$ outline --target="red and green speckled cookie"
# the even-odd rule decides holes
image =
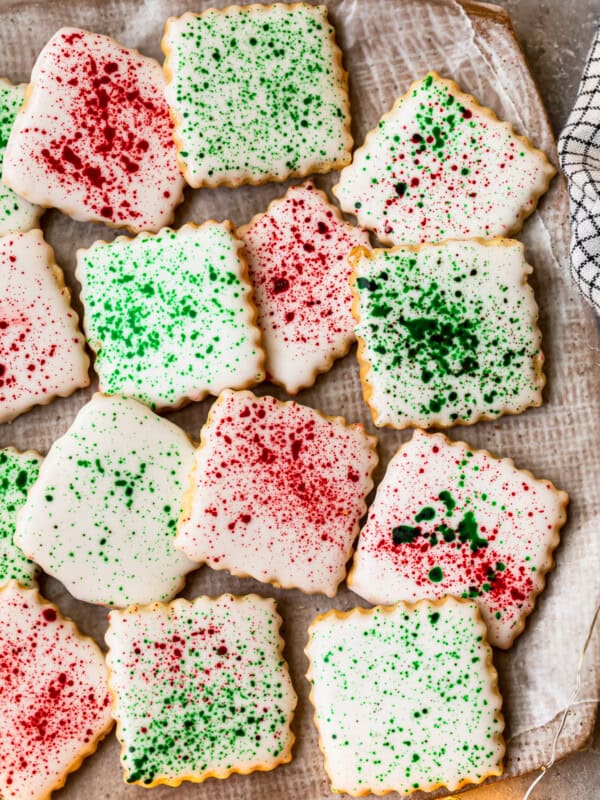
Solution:
[[[162,784],[177,786],[183,781],[201,782],[210,777],[226,778],[231,774],[270,770],[291,760],[294,737],[290,725],[297,699],[282,655],[283,641],[278,633],[281,622],[273,599],[251,595],[240,597],[225,595],[218,598],[199,597],[190,602],[181,598],[168,605],[133,606],[121,612],[110,612],[107,636],[110,681],[125,781],[150,787]]]
[[[380,795],[395,791],[402,795],[444,787],[451,791],[501,774],[504,754],[502,704],[490,648],[485,639],[485,627],[474,603],[450,597],[443,600],[365,609],[357,608],[345,613],[334,610],[316,618],[310,627],[306,652],[310,663],[307,677],[312,686],[311,696],[319,739],[333,791],[357,797],[372,793]]]
[[[81,636],[74,623],[63,617],[55,606],[44,599],[33,589],[25,589],[13,581],[0,589],[0,792],[4,800],[47,800],[52,792],[64,785],[68,774],[79,768],[84,758],[94,752],[98,743],[112,728],[107,670],[103,654],[92,639]]]
[[[408,246],[370,251],[360,247],[352,252],[354,305],[358,351],[364,395],[376,425],[401,429],[410,426],[444,428],[521,412],[531,406],[540,406],[545,379],[542,368],[541,334],[537,325],[538,309],[527,278],[533,269],[525,262],[522,243],[500,238],[492,240],[451,241],[435,245]]]
[[[361,425],[349,425],[341,418],[329,418],[308,407],[292,402],[282,403],[270,396],[258,397],[249,392],[224,391],[212,407],[197,450],[190,488],[186,497],[175,544],[190,558],[242,576],[247,575],[286,588],[296,587],[308,593],[321,592],[333,597],[346,573],[346,567],[372,485],[371,474],[377,463],[374,437],[368,436]]]
[[[269,380],[284,387],[289,394],[295,394],[302,388],[312,385],[317,375],[330,369],[334,360],[346,354],[354,339],[354,320],[351,313],[352,296],[349,283],[351,268],[346,259],[353,247],[370,245],[367,234],[344,221],[336,207],[329,203],[326,195],[309,182],[303,185],[291,187],[284,197],[274,200],[265,212],[254,217],[249,224],[238,230],[238,234],[244,242],[267,360],[267,372]]]
[[[518,232],[525,218],[534,211],[539,197],[545,192],[556,171],[541,151],[535,149],[528,140],[515,134],[509,124],[498,120],[493,112],[480,106],[474,98],[463,93],[455,83],[430,72],[423,80],[413,83],[409,90],[380,121],[354,155],[352,164],[342,171],[339,182],[333,190],[343,210],[356,215],[361,226],[374,231],[384,244],[413,244],[451,239],[504,236]]]
[[[184,181],[178,169],[172,124],[164,95],[164,76],[157,62],[121,45],[109,37],[73,28],[61,28],[44,47],[34,66],[25,104],[16,118],[5,153],[3,179],[16,193],[39,205],[55,207],[78,220],[102,222],[115,227],[126,227],[134,232],[157,230],[171,222],[175,207],[182,201]]]
[[[81,299],[84,305],[84,324],[90,346],[96,353],[95,368],[99,376],[101,390],[109,394],[121,394],[141,400],[155,409],[177,408],[191,400],[202,400],[208,392],[216,395],[225,388],[245,388],[264,379],[262,349],[242,245],[234,235],[231,223],[210,220],[199,226],[189,222],[177,231],[166,228],[156,234],[140,234],[134,238],[121,237],[111,242],[97,242],[88,249],[78,251],[77,276],[82,285]]]
[[[272,5],[229,6],[223,9],[209,9],[201,14],[188,13],[167,21],[162,46],[166,57],[164,65],[167,81],[166,97],[174,120],[180,165],[188,183],[193,187],[252,184],[338,169],[350,162],[352,145],[346,75],[325,6],[276,3]]]
[[[531,473],[517,469],[510,459],[496,459],[485,450],[474,450],[463,442],[453,442],[441,434],[430,435],[416,430],[412,439],[400,449],[388,466],[360,536],[348,584],[356,593],[375,604],[455,595],[476,600],[486,624],[490,644],[507,649],[524,628],[526,616],[533,610],[537,595],[544,589],[546,574],[554,565],[553,551],[559,542],[559,530],[566,520],[567,495],[545,480],[536,479]]]

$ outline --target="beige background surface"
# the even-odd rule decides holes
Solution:
[[[564,191],[558,181],[544,203],[542,216],[528,224],[524,239],[536,271],[535,281],[548,360],[549,386],[546,406],[517,418],[482,424],[467,432],[456,431],[453,435],[508,456],[572,492],[571,520],[559,556],[559,567],[523,638],[511,653],[497,657],[511,724],[520,719],[525,732],[509,741],[508,771],[514,774],[539,765],[548,749],[553,726],[525,730],[532,720],[545,721],[535,701],[542,697],[546,709],[568,695],[570,671],[597,585],[597,564],[585,554],[585,537],[592,541],[600,516],[600,470],[597,427],[600,379],[599,346],[593,316],[570,287],[554,258],[565,259],[568,234]],[[453,35],[466,21],[458,8],[441,0],[342,0],[330,3],[352,79],[355,136],[358,142],[411,79],[432,66],[446,72],[498,110],[511,98],[515,104],[505,112],[541,145],[550,151],[550,133],[523,64],[504,23],[492,15],[471,17],[477,37],[473,53]],[[278,592],[249,580],[241,581],[203,568],[190,580],[186,594],[255,590],[280,597],[290,662],[301,698],[296,728],[299,738],[295,762],[268,775],[233,778],[219,785],[212,781],[203,786],[153,790],[154,797],[236,798],[258,797],[319,798],[330,797],[317,749],[306,698],[302,649],[307,620],[333,604],[322,598],[308,598],[296,592]],[[63,24],[75,24],[109,34],[158,58],[158,42],[165,17],[188,9],[188,3],[147,0],[71,3],[59,0],[52,3],[3,3],[0,24],[0,73],[14,80],[26,80],[34,58],[50,33]],[[230,216],[239,225],[266,206],[269,199],[284,192],[282,185],[191,193],[177,220]],[[87,395],[82,391],[74,397],[34,411],[0,431],[0,444],[47,450],[54,438],[66,429]],[[76,799],[147,797],[141,789],[122,786],[119,775],[116,744],[112,736],[57,797]],[[349,357],[298,399],[330,413],[344,413],[349,419],[369,419],[360,396],[355,362]],[[71,274],[75,248],[112,235],[102,228],[78,224],[49,211],[43,225],[74,290],[78,288]],[[105,613],[72,600],[50,579],[44,579],[41,588],[86,630],[101,640]],[[592,707],[583,705],[571,719],[563,751],[588,742],[593,720]],[[172,417],[196,437],[209,405],[203,402]],[[521,797],[523,783],[478,791],[469,797]],[[383,464],[406,435],[388,431],[381,434]],[[596,797],[580,793],[557,794],[559,784],[550,782],[535,795],[541,798]],[[590,661],[586,668],[588,694],[596,691],[597,675]],[[347,608],[358,600],[346,590],[333,603]],[[551,647],[538,645],[542,630],[553,634]],[[588,592],[580,604],[580,586],[586,583]],[[199,2],[192,5],[197,10],[210,4]],[[475,56],[484,60],[477,72]],[[555,673],[553,681],[539,679]],[[387,50],[380,42],[387,35]]]

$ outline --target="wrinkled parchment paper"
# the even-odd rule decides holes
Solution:
[[[569,518],[557,556],[557,567],[524,632],[510,652],[495,654],[507,721],[506,775],[518,775],[539,766],[547,756],[556,724],[549,724],[567,703],[576,674],[576,663],[600,589],[600,343],[592,314],[569,283],[566,266],[568,238],[565,187],[558,178],[521,235],[535,270],[532,280],[540,308],[548,381],[543,408],[450,433],[506,457],[571,493]],[[357,145],[412,81],[434,68],[457,83],[511,122],[556,160],[553,140],[541,103],[509,27],[494,8],[447,0],[327,0],[350,76],[353,131]],[[189,577],[185,595],[253,592],[278,597],[288,658],[300,700],[294,727],[298,738],[292,763],[268,773],[152,791],[152,796],[225,800],[260,797],[313,800],[330,796],[307,696],[304,649],[307,626],[314,615],[333,607],[345,609],[366,603],[344,588],[334,600],[281,590],[204,567]],[[26,2],[0,1],[0,73],[14,81],[27,81],[35,57],[48,38],[62,25],[73,25],[108,34],[162,61],[159,43],[167,16],[226,4],[221,0],[134,0]],[[285,184],[229,189],[187,191],[186,202],[178,211],[176,223],[228,218],[240,226],[286,190]],[[46,450],[69,427],[76,413],[91,395],[91,389],[33,411],[0,430],[0,445]],[[57,796],[65,800],[148,797],[146,790],[122,784],[116,740],[112,734]],[[353,352],[298,397],[301,402],[364,424],[374,433],[361,391]],[[77,223],[52,210],[43,217],[43,227],[74,292],[74,303],[79,312],[78,285],[73,276],[76,249],[117,234],[101,226]],[[41,589],[103,645],[106,611],[73,600],[55,580],[42,576]],[[595,706],[578,705],[568,723],[558,751],[561,756],[584,745],[593,727]],[[170,416],[197,440],[210,404],[207,400]],[[586,663],[582,698],[596,696],[600,677],[600,643],[597,639]],[[410,433],[379,431],[381,461],[376,478],[381,479],[387,461]],[[329,190],[337,175],[316,178],[321,187]],[[267,384],[257,391],[284,395]]]

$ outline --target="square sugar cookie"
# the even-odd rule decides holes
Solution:
[[[249,392],[224,391],[212,407],[202,433],[189,488],[177,532],[176,546],[192,559],[240,576],[248,576],[286,588],[298,588],[307,593],[323,593],[332,597],[346,574],[346,567],[358,529],[359,521],[366,511],[365,500],[372,487],[371,474],[377,463],[376,438],[368,436],[361,425],[349,425],[341,418],[326,417],[311,408],[292,402],[282,403],[270,396],[258,397]]]
[[[218,598],[198,597],[191,602],[180,598],[168,605],[134,606],[119,612],[111,611],[106,639],[109,649],[110,682],[125,782],[149,787],[165,784],[176,787],[184,781],[201,782],[210,777],[223,779],[234,773],[265,772],[291,760],[294,737],[290,725],[297,700],[282,652],[284,643],[279,634],[281,622],[274,600],[251,595],[240,597],[225,594]]]
[[[485,450],[474,450],[463,442],[453,442],[441,434],[430,435],[417,430],[410,441],[403,445],[389,464],[360,535],[348,584],[353,591],[373,603],[388,603],[454,595],[472,599],[478,604],[492,645],[507,649],[524,628],[526,616],[532,612],[538,594],[544,589],[547,572],[554,566],[553,552],[559,542],[559,532],[566,519],[568,496],[546,480],[538,480],[529,472],[517,469],[511,459],[497,459]]]
[[[534,211],[540,196],[545,193],[556,170],[541,151],[535,149],[527,139],[514,133],[509,123],[501,122],[491,110],[480,106],[474,98],[462,92],[457,84],[431,72],[422,80],[416,81],[367,136],[362,147],[355,151],[352,164],[344,169],[333,191],[345,212],[355,214],[361,226],[373,230],[383,244],[414,244],[452,239],[505,236],[519,232],[525,218]]]
[[[13,231],[26,231],[39,226],[38,225],[42,209],[19,196],[0,180],[0,236]],[[25,98],[26,84],[14,85],[4,79],[0,78],[0,173],[1,175],[6,146],[17,114],[22,105]]]
[[[0,237],[0,423],[10,421],[35,405],[48,403],[58,396],[64,397],[89,384],[88,370],[89,360],[84,348],[85,342],[78,328],[78,317],[70,305],[71,293],[64,283],[62,270],[55,263],[53,249],[44,241],[41,229],[23,233],[13,233]]]
[[[234,237],[231,222],[218,223],[211,220],[200,226],[189,223],[176,231],[166,228],[156,235],[141,234],[134,238],[120,237],[111,242],[98,241],[88,249],[78,251],[77,279],[82,283],[81,299],[84,306],[84,324],[89,344],[96,354],[95,369],[99,376],[101,392],[121,394],[139,399],[155,409],[178,408],[190,400],[202,400],[208,392],[215,395],[225,388],[243,388],[264,380],[260,332],[255,324],[256,315],[241,242]]]
[[[187,181],[192,187],[252,184],[335,170],[350,163],[352,143],[346,73],[325,6],[277,3],[272,5],[229,6],[223,9],[209,9],[200,14],[187,13],[167,21],[162,47],[166,57],[164,67],[167,78],[166,98],[173,116],[180,164]]]
[[[17,523],[16,544],[49,574],[61,581],[76,599],[116,607],[169,599],[182,589],[186,574],[197,566],[174,547],[175,528],[181,509],[182,499],[193,464],[194,449],[186,434],[174,424],[154,414],[145,406],[132,399],[96,394],[80,411],[68,431],[53,444],[41,467],[39,478],[30,491]]]
[[[295,394],[301,389],[313,384],[317,375],[330,369],[334,360],[346,354],[354,340],[354,320],[351,313],[352,297],[349,281],[351,270],[347,258],[354,246],[369,246],[369,235],[344,221],[336,207],[330,204],[326,195],[309,182],[299,186],[292,186],[284,197],[274,200],[265,212],[255,216],[248,225],[237,231],[244,243],[266,355],[268,380],[284,387],[289,394]]]
[[[32,589],[25,589],[13,581],[0,589],[0,793],[4,800],[47,800],[52,792],[63,786],[69,773],[78,769],[85,758],[95,751],[99,741],[108,734],[112,726],[107,667],[102,652],[93,640],[80,634],[73,622],[63,617],[58,609]]]
[[[442,601],[430,601],[369,609],[357,608],[345,613],[335,610],[315,618],[309,630],[308,655],[311,696],[319,739],[333,791],[357,797],[369,794],[428,792],[443,787],[451,791],[501,774],[504,751],[502,705],[490,648],[485,639],[485,627],[474,604],[449,597]]]
[[[34,66],[25,104],[16,118],[5,153],[3,179],[18,194],[42,206],[55,207],[78,220],[101,222],[114,227],[125,227],[135,232],[159,229],[172,221],[175,207],[182,201],[184,181],[178,169],[172,124],[164,95],[164,76],[158,63],[134,50],[125,48],[109,37],[73,28],[62,28],[45,44]]]
[[[42,458],[38,453],[31,451],[21,453],[12,448],[0,449],[0,587],[12,580],[17,580],[22,586],[29,587],[34,581],[39,568],[28,559],[19,547],[14,542],[17,514],[26,501],[28,490],[37,479]]]
[[[541,404],[545,379],[542,368],[541,334],[537,325],[538,309],[527,276],[533,271],[524,258],[522,243],[500,238],[491,240],[451,241],[436,245],[408,246],[370,251],[363,248],[352,251],[354,303],[353,312],[357,321],[358,355],[364,394],[376,425],[401,429],[411,426],[444,428],[517,413]]]

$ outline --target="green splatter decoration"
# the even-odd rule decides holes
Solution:
[[[444,427],[518,412],[541,402],[541,389],[544,383],[536,305],[525,277],[530,270],[523,258],[522,246],[517,243],[452,242],[440,246],[427,245],[417,251],[401,247],[393,250],[359,251],[356,261],[355,291],[359,300],[359,322],[356,329],[360,344],[359,357],[366,363],[365,392],[377,424],[400,428],[410,425]],[[444,498],[450,512],[451,497]]]
[[[251,183],[285,179],[289,176],[331,171],[350,162],[352,141],[349,131],[349,111],[346,77],[325,6],[275,4],[270,6],[229,7],[223,10],[210,9],[199,15],[188,13],[169,22],[163,42],[168,78],[167,101],[174,112],[180,159],[188,181],[192,186]]]
[[[41,458],[38,454],[31,452],[20,453],[10,448],[0,450],[0,587],[14,579],[27,588],[31,586],[38,570],[36,565],[28,559],[19,547],[14,542],[17,514],[26,501],[28,490],[38,477]]]
[[[102,392],[133,397],[155,409],[179,406],[188,399],[200,400],[208,393],[217,394],[225,388],[242,388],[263,380],[263,354],[259,344],[260,334],[255,326],[245,262],[240,254],[241,244],[233,235],[230,223],[218,223],[210,221],[201,226],[187,225],[177,231],[166,228],[156,235],[140,234],[134,239],[121,238],[111,243],[100,242],[78,254],[77,276],[82,284],[82,299],[85,311],[84,324],[90,345],[96,353],[95,368],[99,376]]]
[[[274,767],[290,760],[293,737],[289,725],[297,701],[281,651],[280,619],[275,610],[275,601],[253,595],[237,598],[225,594],[219,598],[197,597],[192,603],[181,599],[168,606],[161,604],[111,613],[107,640],[119,738],[124,746],[122,760],[126,782],[151,787],[165,782],[176,786],[183,780],[201,780],[214,774],[225,778],[232,772]]]
[[[396,791],[405,796],[415,790],[430,791],[442,785],[452,791],[464,783],[479,783],[490,775],[500,774],[503,754],[501,704],[484,627],[473,603],[450,598],[441,603],[428,601],[342,613],[337,611],[317,618],[311,625],[307,653],[310,663],[309,677],[320,736],[333,791],[358,795]]]

